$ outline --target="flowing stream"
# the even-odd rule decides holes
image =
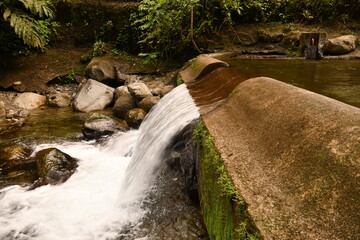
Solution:
[[[150,112],[142,124],[139,130],[133,130],[126,133],[110,137],[107,141],[101,144],[82,141],[57,144],[42,144],[36,147],[36,151],[46,148],[55,147],[75,158],[79,159],[77,171],[63,184],[55,186],[46,185],[30,191],[20,186],[13,186],[0,190],[0,239],[5,240],[15,239],[30,240],[64,240],[119,239],[119,233],[125,228],[136,228],[148,211],[144,200],[150,192],[160,166],[162,153],[173,136],[193,120],[199,118],[199,113],[184,83],[166,95]]]

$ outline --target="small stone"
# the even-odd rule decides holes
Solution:
[[[128,111],[125,117],[125,120],[130,127],[135,128],[139,128],[140,125],[146,116],[147,115],[145,111],[143,109],[137,108],[135,108]]]
[[[116,102],[117,99],[121,96],[125,94],[130,94],[129,90],[128,90],[127,86],[121,86],[117,88],[116,88],[114,92],[114,101]]]
[[[16,112],[12,109],[11,108],[8,112],[8,115],[7,113],[6,118],[12,118],[16,116]]]
[[[23,83],[20,81],[15,81],[14,83],[13,81],[13,86],[19,86]]]
[[[140,101],[138,105],[140,106],[138,107],[144,110],[144,111],[148,113],[151,109],[156,104],[160,101],[160,97],[158,96],[150,96],[152,97],[147,97]]]
[[[139,102],[143,99],[147,97],[152,96],[152,95],[149,89],[145,83],[140,82],[136,82],[129,85],[128,84],[128,88],[130,92],[137,100]]]

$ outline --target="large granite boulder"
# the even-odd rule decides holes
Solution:
[[[107,115],[99,113],[92,113],[86,120],[83,126],[83,127],[82,131],[85,137],[89,139],[97,139],[103,136],[107,135],[111,135],[117,132],[123,132],[128,131],[129,127],[125,121],[120,119],[116,119]]]
[[[46,104],[46,97],[42,95],[30,92],[20,94],[18,97],[15,98],[14,103],[16,106],[29,110],[35,109],[41,106]]]
[[[143,109],[137,108],[135,108],[128,111],[125,117],[125,119],[129,126],[133,128],[139,128],[140,125],[146,116],[147,115],[145,111]]]
[[[357,40],[356,36],[352,35],[346,35],[340,37],[329,39],[328,40],[325,44],[324,49],[324,53],[326,54],[330,54],[337,55],[350,53],[356,49],[356,40]]]
[[[134,98],[131,94],[123,94],[117,99],[113,107],[113,115],[117,117],[123,119],[125,118],[127,112],[131,109],[136,108],[136,102]]]
[[[45,149],[40,151],[36,153],[35,158],[36,163],[41,184],[41,185],[46,184],[50,184],[54,185],[59,184],[65,182],[75,171],[77,166],[77,160],[73,158],[67,154],[55,148]]]
[[[151,97],[147,97],[140,101],[138,105],[139,107],[140,108],[144,110],[144,111],[148,113],[151,109],[156,104],[160,101],[160,97],[158,96],[149,96]]]
[[[102,110],[106,107],[112,103],[114,94],[114,88],[113,88],[94,80],[90,79],[81,83],[74,99],[73,106],[75,110],[83,112],[88,112],[98,110]]]
[[[55,94],[52,94],[48,96],[48,105],[54,107],[60,107],[60,108],[64,107],[68,107],[71,103],[71,96],[67,93],[59,93]]]
[[[91,61],[86,67],[85,72],[85,74],[91,78],[99,81],[108,83],[113,82],[116,78],[116,72],[115,68],[114,63],[113,61],[108,59],[99,57],[94,57]]]
[[[151,92],[145,83],[140,82],[136,82],[129,85],[128,84],[128,88],[130,92],[136,99],[139,102],[146,97],[152,96]]]

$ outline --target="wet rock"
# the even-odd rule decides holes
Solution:
[[[29,92],[28,92],[20,94],[18,97],[15,98],[14,103],[17,106],[26,109],[30,110],[35,109],[41,106],[46,104],[46,98],[45,96]]]
[[[0,101],[0,119],[6,117],[6,114],[5,105],[3,101]]]
[[[56,107],[68,107],[71,103],[71,96],[67,93],[59,93],[55,94],[52,94],[48,96],[48,102],[49,106]]]
[[[0,149],[0,166],[1,172],[5,172],[5,173],[17,170],[33,168],[35,167],[32,160],[29,160],[30,154],[31,156],[32,151],[31,149],[25,146],[21,145],[12,145]]]
[[[112,88],[95,80],[89,79],[81,84],[77,93],[74,99],[73,106],[75,110],[83,112],[88,112],[98,110],[103,110],[107,106],[111,104],[113,100],[114,88]]]
[[[117,74],[117,80],[121,83],[123,83],[127,85],[131,84],[135,82],[137,82],[141,80],[141,76],[136,75],[132,75],[124,74],[119,71],[115,74]]]
[[[130,127],[135,128],[139,128],[140,125],[146,116],[147,115],[145,111],[143,109],[137,108],[135,108],[130,110],[126,113],[125,120]]]
[[[147,97],[152,96],[152,95],[149,89],[146,85],[145,83],[140,82],[136,82],[129,85],[128,84],[128,88],[130,92],[136,99],[139,102],[143,99]]]
[[[127,112],[131,109],[136,108],[136,102],[132,95],[130,94],[123,94],[125,95],[121,95],[116,101],[113,108],[113,115],[117,117],[123,119],[125,118]]]
[[[168,93],[173,89],[174,89],[174,86],[170,85],[166,86],[165,86],[161,89],[160,96],[162,97]]]
[[[125,121],[120,119],[115,119],[109,116],[103,114],[97,113],[92,113],[86,120],[83,127],[82,131],[85,137],[89,139],[97,139],[101,137],[106,135],[110,135],[120,131],[123,132],[128,131],[129,127]]]
[[[158,80],[151,80],[153,81],[148,81],[144,83],[148,86],[148,87],[153,96],[159,96],[161,92],[161,90],[164,86],[164,83],[162,81]]]
[[[113,61],[108,59],[99,57],[94,57],[91,61],[86,67],[85,72],[85,74],[91,78],[99,81],[102,82],[108,83],[114,81],[116,78],[116,73]]]
[[[152,97],[147,97],[140,101],[138,105],[139,107],[140,108],[144,110],[144,111],[148,113],[153,106],[160,101],[160,97],[158,96],[150,96]]]
[[[121,86],[117,88],[116,88],[114,92],[114,101],[116,102],[117,99],[121,96],[125,94],[130,94],[129,90],[128,90],[127,86]]]
[[[54,185],[59,184],[65,182],[75,171],[77,166],[77,160],[73,158],[67,154],[55,148],[45,149],[40,151],[36,153],[35,159],[38,171],[39,178],[41,179],[41,184],[50,184]]]
[[[332,54],[336,55],[345,54],[352,52],[356,49],[356,40],[357,40],[356,36],[352,35],[347,35],[339,37],[330,39],[325,43],[324,49],[324,53],[327,54]]]

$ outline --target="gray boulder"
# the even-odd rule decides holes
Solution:
[[[103,110],[107,106],[111,104],[113,100],[114,88],[113,88],[94,80],[90,79],[81,83],[77,92],[74,99],[73,106],[75,110],[83,112],[88,112],[98,110]]]
[[[127,86],[121,86],[117,88],[116,88],[114,92],[114,101],[116,102],[117,99],[121,96],[125,94],[130,94],[130,93]]]
[[[160,101],[160,97],[158,96],[150,96],[152,97],[147,97],[140,101],[138,105],[139,107],[140,108],[144,110],[144,111],[148,113],[154,105]]]
[[[40,151],[36,153],[35,159],[37,167],[38,173],[40,179],[41,185],[48,184],[56,185],[65,182],[75,171],[77,166],[77,160],[73,158],[67,154],[55,148],[45,149]]]
[[[143,109],[137,108],[135,108],[128,111],[125,117],[125,119],[129,126],[133,128],[139,128],[140,125],[146,116],[147,115],[145,111]]]
[[[328,40],[325,44],[324,49],[324,53],[327,54],[332,54],[337,55],[350,53],[356,49],[356,40],[357,40],[356,36],[352,35],[346,35],[340,37],[329,39]]]
[[[56,94],[52,94],[48,96],[48,105],[54,107],[68,107],[71,103],[71,96],[67,93],[58,93]]]
[[[135,100],[131,94],[124,94],[120,96],[116,101],[113,108],[113,115],[117,117],[123,119],[125,118],[127,112],[131,109],[136,108],[136,102]]]
[[[20,94],[18,97],[15,98],[14,103],[16,106],[29,110],[35,109],[41,106],[46,104],[46,98],[45,96],[30,92]]]
[[[136,82],[129,85],[128,84],[128,88],[130,92],[136,99],[139,102],[144,98],[151,96],[152,96],[151,92],[145,83],[140,82]]]
[[[97,139],[101,137],[106,135],[110,135],[120,131],[123,132],[128,131],[129,127],[125,121],[120,119],[115,119],[109,116],[103,114],[97,113],[92,113],[86,120],[83,127],[82,131],[85,137],[89,139]]]
[[[115,68],[114,63],[113,61],[108,59],[99,57],[94,57],[91,61],[86,67],[85,72],[86,75],[93,79],[97,80],[101,82],[107,82],[107,83],[115,80],[116,78],[116,72]]]

